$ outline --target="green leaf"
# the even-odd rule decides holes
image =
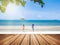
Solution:
[[[9,0],[2,0],[2,5],[6,7],[7,7],[8,3],[9,5]]]
[[[34,1],[34,3],[38,2],[39,4],[39,6],[40,4],[43,9],[44,4],[45,4],[43,0],[32,0],[30,1]]]
[[[0,9],[1,11],[1,7],[0,5]]]
[[[3,14],[6,10],[7,9],[3,6],[0,7],[1,8],[1,12],[3,12]]]
[[[10,0],[10,2],[14,3],[14,0]]]
[[[20,0],[21,5],[24,7],[26,3],[26,1],[22,0],[23,1]]]
[[[19,5],[21,3],[19,1],[21,0],[16,0],[16,5]]]
[[[24,7],[26,3],[26,1],[24,0],[0,0],[0,3],[3,5],[0,5],[0,10],[1,12],[5,12],[6,10],[6,8],[10,2],[15,3],[17,4],[15,5],[20,5],[20,4]],[[43,0],[32,0],[30,1],[34,1],[35,4],[37,2],[41,5],[42,9],[44,5],[45,4]]]

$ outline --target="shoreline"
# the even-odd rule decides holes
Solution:
[[[34,31],[33,31],[31,26],[25,26],[24,31],[22,26],[0,26],[0,34],[41,34],[39,33],[43,34],[47,34],[47,33],[49,34],[53,33],[53,34],[57,33],[56,34],[60,33],[60,26],[36,26],[34,27]]]
[[[0,32],[40,32],[43,31],[41,32],[46,31],[60,31],[60,26],[34,26],[34,31],[33,31],[32,26],[25,26],[23,31],[23,26],[0,26]]]
[[[34,29],[48,29],[55,28],[59,28],[60,30],[60,26],[34,26]],[[22,29],[24,27],[22,26],[0,26],[0,29]],[[32,26],[24,26],[25,29],[32,29]]]
[[[0,26],[0,29],[22,29],[24,27],[22,26]],[[34,26],[35,29],[40,29],[38,28],[42,29],[41,28],[47,29],[45,28],[60,28],[60,26]],[[25,29],[32,29],[32,26],[24,26]]]

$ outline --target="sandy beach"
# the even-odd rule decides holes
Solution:
[[[21,33],[21,32],[25,32],[26,33],[26,32],[30,32],[30,33],[33,32],[32,27],[31,26],[25,26],[24,30],[23,30],[23,26],[0,26],[0,33]],[[56,33],[59,32],[60,33],[60,26],[36,26],[34,27],[34,32],[37,32],[38,33],[38,32],[43,32],[46,33],[47,32],[47,33],[56,32]],[[48,32],[47,31],[48,31]]]

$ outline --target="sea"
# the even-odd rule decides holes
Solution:
[[[31,26],[33,24],[37,26],[60,26],[60,20],[0,20],[0,26],[22,26],[23,24],[27,26]]]

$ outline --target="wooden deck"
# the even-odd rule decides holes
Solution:
[[[17,34],[15,35],[10,35],[6,36],[0,35],[0,45],[60,45],[60,40],[57,39],[49,35],[44,35],[40,34],[42,35],[38,34]]]

